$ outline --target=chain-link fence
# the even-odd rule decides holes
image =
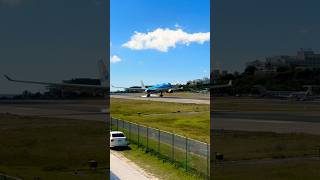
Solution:
[[[22,180],[22,179],[15,177],[10,176],[2,174],[0,174],[0,180]]]
[[[183,168],[188,172],[194,173],[200,175],[205,179],[209,179],[209,170],[210,159],[209,144],[167,132],[161,130],[140,125],[130,122],[114,118],[111,118],[111,130],[116,130],[123,131],[131,142],[136,144],[140,147],[145,149],[149,153],[153,154],[166,161],[173,163],[178,167]]]

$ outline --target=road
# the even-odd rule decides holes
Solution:
[[[320,117],[319,113],[315,114],[300,114],[281,112],[231,112],[215,111],[212,113],[213,121],[212,128],[215,129],[236,130],[247,131],[262,131],[282,133],[298,132],[303,133],[320,134]],[[32,115],[46,117],[54,117],[70,119],[92,120],[97,121],[106,121],[105,113],[101,112],[105,105],[104,100],[42,100],[22,101],[15,100],[13,101],[0,101],[0,113],[7,113],[22,115]],[[152,98],[155,99],[182,99],[180,98]],[[188,98],[183,100],[189,100]]]
[[[119,180],[117,179],[126,180],[154,180],[158,179],[145,171],[134,163],[126,158],[119,152],[112,150],[110,152],[110,163],[111,175],[110,179],[113,180]]]
[[[112,95],[109,97],[114,98],[128,99],[137,100],[155,101],[164,102],[182,103],[203,104],[210,104],[210,99],[200,99],[190,98],[166,96],[162,97],[143,97],[132,94],[125,94],[123,95]]]

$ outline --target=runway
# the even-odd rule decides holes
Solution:
[[[205,104],[209,105],[210,103],[210,99],[206,98],[200,99],[180,97],[165,96],[163,97],[142,97],[138,95],[132,94],[126,94],[124,95],[112,95],[109,97],[114,98],[128,99],[137,100],[155,101],[162,102],[170,102],[175,103],[200,104]]]
[[[320,134],[320,117],[319,113],[304,114],[298,113],[274,112],[244,112],[222,111],[214,111],[211,115],[214,123],[210,125],[212,129],[217,129],[247,131],[260,131],[282,133],[290,133],[292,132],[301,133]],[[32,100],[28,101],[16,100],[11,101],[0,101],[0,113],[6,113],[29,116],[37,116],[53,118],[76,119],[82,120],[105,121],[106,123],[106,113],[101,111],[105,106],[105,100]]]

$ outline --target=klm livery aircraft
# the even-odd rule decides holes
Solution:
[[[146,87],[141,80],[141,87],[119,87],[113,86],[111,87],[118,88],[122,88],[126,90],[131,90],[144,92],[146,93],[146,97],[150,97],[152,93],[153,94],[156,93],[160,93],[160,97],[163,97],[163,93],[165,92],[169,93],[173,93],[174,91],[183,89],[184,88],[180,85],[179,84],[173,85],[170,83],[163,83],[150,86]],[[210,90],[211,89],[214,89],[228,87],[232,86],[232,81],[228,81],[230,82],[228,84],[216,85],[209,85]]]

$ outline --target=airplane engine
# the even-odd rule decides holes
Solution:
[[[169,93],[173,93],[173,90],[172,89],[168,89],[167,93],[168,92]]]

